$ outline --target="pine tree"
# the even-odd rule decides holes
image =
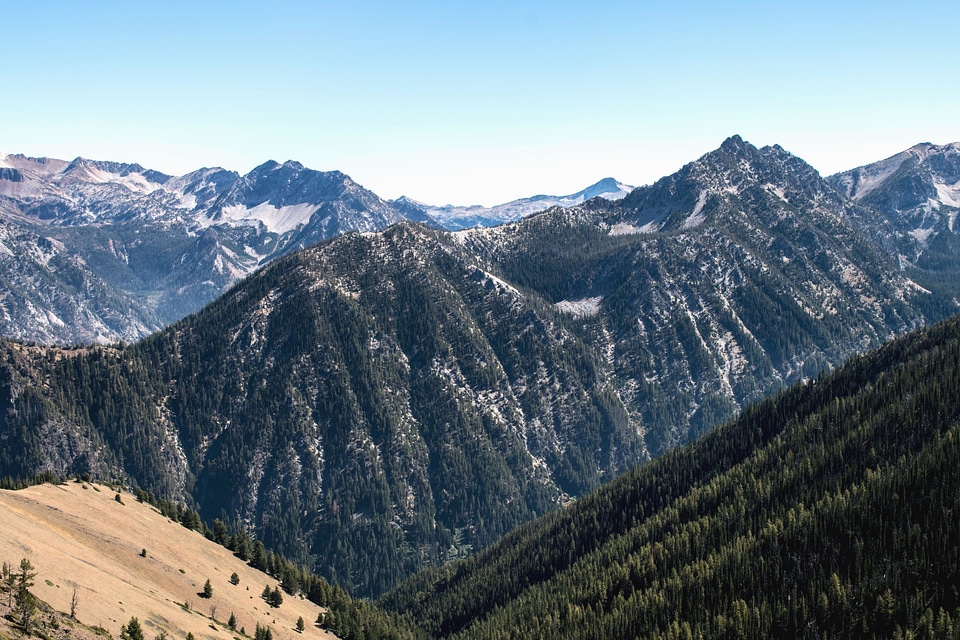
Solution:
[[[299,616],[296,625],[296,629],[299,633],[303,632],[305,628],[305,624],[304,620],[302,616]]]
[[[255,633],[254,640],[272,640],[273,638],[272,632],[269,627],[263,626],[258,623],[256,627]]]
[[[213,593],[212,583],[211,585],[210,579],[207,579],[204,585],[202,593],[204,598],[211,598]]]
[[[283,601],[283,597],[281,592],[279,588],[275,587],[272,591],[268,599],[268,604],[273,607],[278,607],[282,605]]]
[[[144,640],[143,632],[137,617],[131,617],[130,621],[125,625],[121,626],[121,631],[120,635],[122,640]]]
[[[30,635],[32,631],[36,606],[33,596],[29,592],[29,588],[33,586],[36,575],[34,568],[27,558],[23,558],[20,564],[20,572],[17,576],[14,610],[18,626],[25,634]]]

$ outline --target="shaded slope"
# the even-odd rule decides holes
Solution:
[[[750,408],[740,418],[692,444],[637,469],[568,508],[523,527],[493,547],[464,562],[420,575],[381,600],[388,607],[411,612],[434,636],[603,638],[708,636],[715,637],[798,637],[806,634],[857,637],[891,634],[897,628],[946,627],[960,605],[960,574],[956,571],[960,541],[954,522],[960,485],[960,409],[953,400],[960,391],[960,322],[956,319],[897,341],[830,374]]]

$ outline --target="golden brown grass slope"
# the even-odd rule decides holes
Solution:
[[[69,613],[73,594],[77,594],[76,618],[86,625],[102,627],[118,638],[121,626],[136,615],[148,640],[164,632],[173,640],[181,640],[190,632],[198,640],[245,640],[241,628],[252,638],[257,623],[271,628],[274,640],[317,640],[335,637],[314,626],[321,608],[305,599],[284,594],[283,605],[273,609],[260,597],[265,586],[276,587],[278,581],[238,560],[230,551],[162,516],[157,510],[124,492],[119,503],[113,488],[69,481],[61,485],[43,484],[19,491],[0,491],[0,559],[18,570],[21,558],[28,558],[38,572],[31,593],[58,611]],[[207,579],[213,587],[212,598],[201,597]],[[296,631],[297,618],[302,616],[307,626],[302,634]],[[231,631],[226,624],[232,612],[236,618],[236,631]],[[231,585],[230,578],[235,571],[240,577],[239,585]]]

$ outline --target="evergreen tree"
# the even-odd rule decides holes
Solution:
[[[16,578],[16,582],[14,612],[18,626],[22,632],[28,635],[32,633],[36,608],[35,600],[29,589],[33,586],[36,575],[34,568],[28,559],[22,558],[20,565],[20,572]]]
[[[120,636],[122,640],[144,640],[143,632],[137,617],[132,617],[126,625],[121,626],[121,631]]]
[[[281,606],[283,602],[283,596],[280,589],[276,586],[271,592],[268,598],[268,604],[272,607],[277,608]]]

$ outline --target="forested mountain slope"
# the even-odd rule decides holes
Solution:
[[[130,348],[71,351],[3,344],[3,434],[0,462],[5,474],[27,476],[37,469],[125,477],[160,494],[193,500],[206,520],[217,517],[251,528],[261,540],[360,593],[375,593],[421,566],[488,544],[519,524],[629,468],[647,455],[641,433],[618,396],[601,359],[558,320],[556,312],[479,267],[448,235],[406,224],[377,236],[347,236],[278,261],[200,313]]]
[[[200,312],[134,345],[61,349],[0,342],[0,475],[27,477],[42,471],[119,479],[196,507],[205,519],[221,518],[360,595],[378,594],[417,569],[485,547],[519,524],[585,494],[609,479],[710,429],[743,406],[957,307],[955,302],[914,284],[882,248],[857,230],[865,219],[807,164],[776,147],[758,149],[733,137],[717,150],[618,203],[595,200],[574,209],[554,209],[501,228],[448,233],[407,222],[378,233],[348,234],[278,259],[245,279]]]
[[[389,608],[410,613],[434,637],[483,638],[898,637],[908,630],[918,637],[957,637],[960,602],[960,533],[956,525],[960,492],[960,319],[955,319],[897,340],[832,372],[747,409],[738,419],[627,474],[576,503],[520,528],[492,547],[464,561],[419,574],[380,601]]]

